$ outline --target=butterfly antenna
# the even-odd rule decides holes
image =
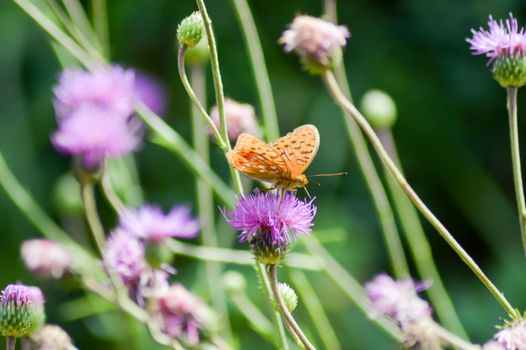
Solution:
[[[338,172],[338,173],[320,174],[306,175],[308,178],[313,177],[324,177],[337,176],[348,175],[348,173],[346,172]]]

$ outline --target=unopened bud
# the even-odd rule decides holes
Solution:
[[[373,127],[377,129],[391,128],[397,120],[397,108],[392,98],[386,93],[380,90],[373,89],[375,90],[370,90],[365,93],[361,101],[361,108],[364,115]]]
[[[279,283],[278,286],[279,291],[284,302],[288,310],[292,313],[295,309],[297,306],[298,302],[298,298],[296,293],[295,292],[288,284],[284,283]]]
[[[185,45],[188,47],[194,47],[199,43],[202,38],[205,29],[202,17],[200,12],[196,11],[182,20],[179,25],[177,31],[177,38],[180,44],[181,45]]]

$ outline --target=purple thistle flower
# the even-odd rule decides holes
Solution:
[[[140,100],[151,110],[155,113],[161,116],[165,115],[167,104],[167,93],[165,87],[156,80],[150,76],[144,73],[136,72],[134,83],[134,90],[136,97]]]
[[[131,236],[124,230],[118,228],[111,233],[107,243],[103,258],[108,269],[110,269],[121,278],[124,284],[133,292],[137,289],[140,283],[142,273],[148,268],[144,255],[144,245],[138,240]]]
[[[21,246],[21,254],[25,264],[33,273],[42,278],[60,278],[70,269],[72,262],[72,256],[63,246],[51,240],[45,239],[32,239],[23,242]]]
[[[110,110],[102,109],[93,105],[85,105],[76,110],[68,117],[59,121],[59,128],[51,137],[54,147],[62,153],[81,156],[84,166],[91,168],[96,168],[105,157],[117,157],[128,153],[136,149],[140,142],[139,132],[138,127],[133,125],[133,120],[130,122]]]
[[[526,36],[524,26],[519,29],[517,19],[510,13],[508,18],[504,23],[502,19],[498,22],[489,16],[488,26],[489,30],[480,27],[478,31],[472,29],[473,38],[466,38],[467,42],[471,44],[470,48],[474,55],[484,55],[489,58],[488,65],[492,63],[497,58],[501,57],[520,56],[524,56],[526,52]]]
[[[254,193],[240,199],[236,205],[233,211],[228,212],[225,216],[227,221],[233,229],[242,231],[239,235],[240,242],[244,243],[249,242],[259,233],[269,236],[271,243],[277,245],[288,244],[291,239],[295,239],[300,234],[309,234],[313,225],[313,220],[316,213],[316,207],[312,203],[314,199],[309,202],[300,200],[293,194],[289,192],[285,192],[281,201],[279,195],[272,194],[268,192],[260,192],[257,188]]]
[[[55,109],[59,119],[67,117],[81,108],[86,105],[93,105],[105,109],[125,118],[129,117],[133,110],[133,103],[136,97],[134,87],[135,74],[133,70],[128,70],[116,65],[100,67],[90,72],[76,68],[67,69],[62,72],[59,78],[59,83],[55,86],[53,90],[56,97],[55,104]]]
[[[393,319],[403,326],[409,323],[429,317],[432,312],[430,305],[424,300],[419,298],[417,293],[428,287],[425,283],[416,283],[411,279],[408,278],[399,280],[395,280],[386,274],[379,274],[371,281],[366,284],[365,288],[372,305],[374,311],[387,316]]]
[[[183,238],[187,239],[197,237],[200,226],[198,221],[192,217],[189,209],[184,206],[175,206],[165,215],[160,207],[153,205],[145,205],[138,209],[127,209],[120,217],[119,223],[122,229],[125,230],[135,237],[149,242],[160,243],[171,237]]]
[[[20,284],[9,284],[2,292],[0,296],[0,333],[5,336],[16,337],[22,337],[30,335],[37,330],[42,327],[45,322],[44,301],[44,297],[39,287],[31,287]]]
[[[502,346],[503,350],[522,350],[526,349],[526,321],[521,321],[509,325],[502,329],[497,333],[495,334],[494,338],[499,345]]]
[[[30,295],[29,287],[21,284],[9,284],[1,293],[0,298],[0,302],[2,305],[2,307],[8,307],[11,305],[14,307],[23,307],[28,306],[32,303],[32,299]]]
[[[241,133],[248,133],[257,136],[259,135],[260,131],[258,127],[257,120],[254,107],[249,104],[244,103],[240,103],[226,97],[224,104],[225,118],[227,119],[228,131],[228,136],[231,141],[235,141]],[[217,106],[214,106],[211,110],[210,116],[219,131],[220,127],[219,112]],[[209,128],[209,135],[212,135],[212,130]]]

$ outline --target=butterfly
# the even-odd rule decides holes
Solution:
[[[250,178],[272,183],[272,189],[277,189],[293,191],[307,185],[309,181],[304,173],[313,160],[318,150],[320,142],[319,132],[314,125],[306,124],[295,129],[272,143],[267,144],[253,135],[244,133],[239,136],[234,148],[225,155],[232,166]]]

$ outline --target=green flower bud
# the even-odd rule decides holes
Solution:
[[[188,47],[193,47],[199,43],[202,38],[205,29],[202,17],[200,12],[196,11],[189,16],[183,19],[180,23],[177,30],[177,38],[180,44],[181,45],[185,45]]]
[[[526,83],[526,57],[521,55],[515,56],[504,56],[496,58],[493,64],[493,75],[500,85],[505,88],[518,88],[524,86]]]
[[[364,115],[375,129],[391,128],[397,120],[397,108],[392,98],[386,93],[380,90],[373,89],[366,92],[362,98],[361,103],[361,109]]]
[[[193,65],[203,65],[209,62],[210,56],[210,51],[207,38],[205,35],[202,40],[198,44],[193,47],[189,48],[186,52],[185,59],[188,64]]]
[[[16,338],[23,337],[30,335],[42,327],[45,322],[44,303],[43,295],[38,287],[29,287],[22,285],[17,285],[11,284],[4,289],[0,297],[0,332],[3,336]]]
[[[293,312],[297,306],[298,302],[298,298],[297,295],[293,289],[288,284],[284,283],[278,283],[278,286],[279,292],[289,312]]]
[[[240,273],[236,271],[229,271],[224,274],[223,275],[223,279],[224,285],[227,291],[232,293],[241,292],[245,290],[246,288],[246,280],[244,276]]]
[[[83,209],[80,193],[80,187],[74,176],[70,173],[66,173],[59,178],[55,183],[52,190],[52,198],[54,206],[59,213],[63,215],[74,216],[81,216]]]
[[[250,241],[253,253],[257,261],[265,265],[277,265],[282,262],[285,258],[289,250],[290,246],[288,243],[273,243],[271,235],[264,232],[258,232]]]
[[[156,242],[146,242],[145,247],[145,258],[149,265],[153,268],[160,268],[164,264],[168,264],[172,262],[174,254],[172,250],[167,246],[169,245]]]
[[[41,330],[37,332],[28,339],[29,350],[47,350],[51,349],[56,350],[70,350],[75,349],[69,336],[63,329],[58,326],[54,325],[45,325]]]

